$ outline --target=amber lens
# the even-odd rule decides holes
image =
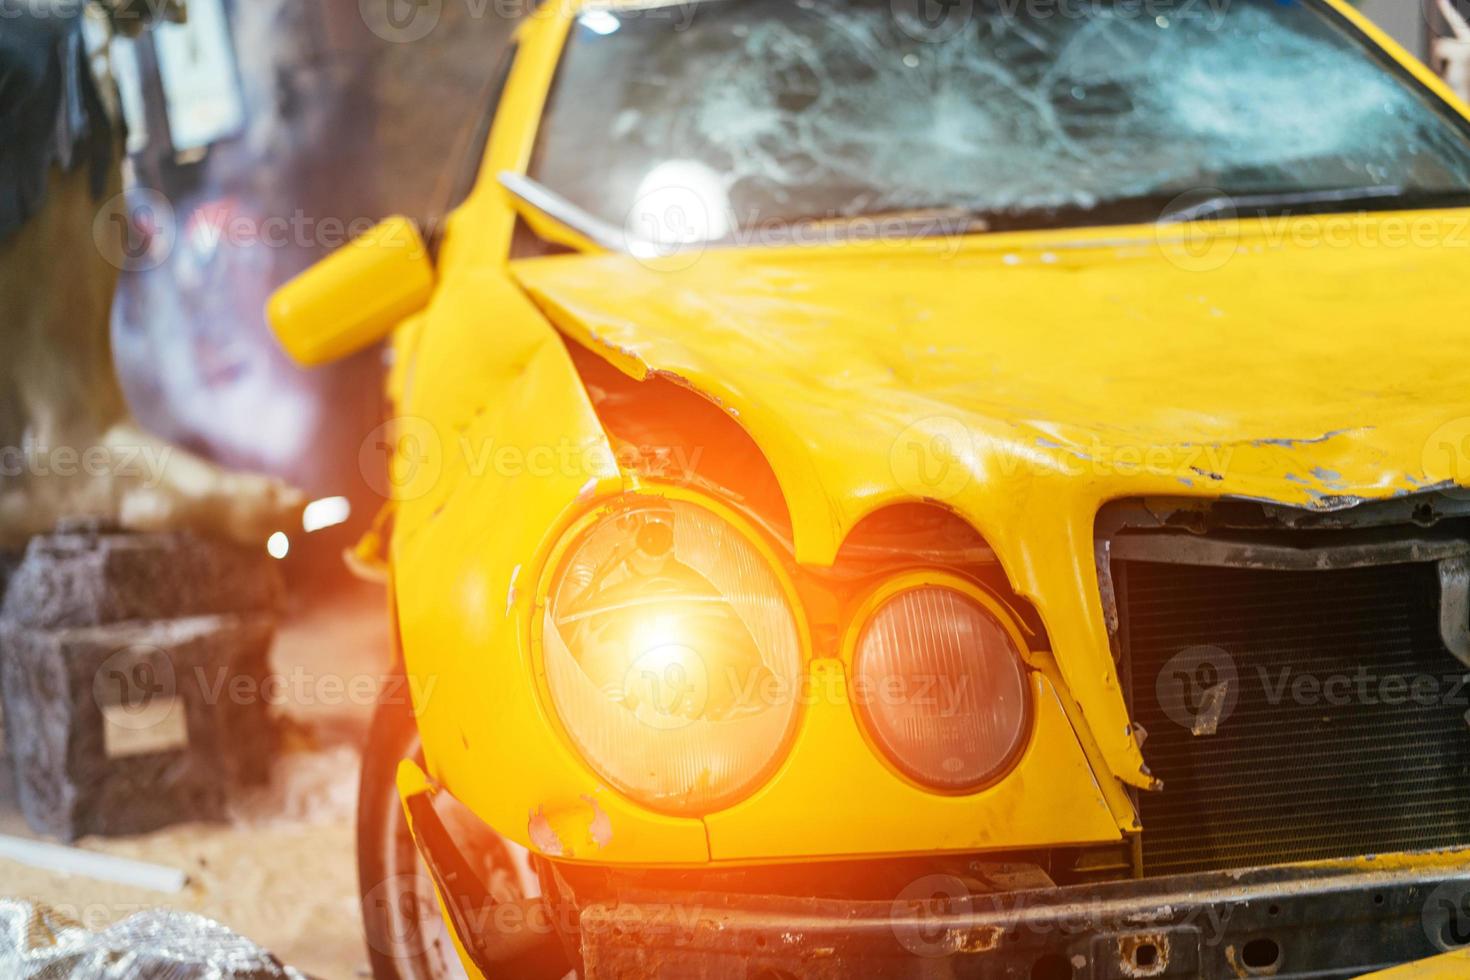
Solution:
[[[651,808],[678,814],[703,814],[726,807],[755,789],[779,760],[795,724],[801,653],[795,617],[772,566],[734,526],[702,507],[681,501],[639,501],[608,514],[583,533],[563,564],[543,621],[543,649],[548,685],[556,711],[584,758],[613,786]]]
[[[1025,671],[1014,643],[994,615],[972,597],[942,586],[925,586],[906,591],[883,604],[863,628],[854,663],[853,696],[874,740],[895,765],[917,782],[948,792],[977,788],[996,778],[1014,761],[1024,741],[1028,717]]]

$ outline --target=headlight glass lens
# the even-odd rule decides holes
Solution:
[[[953,588],[925,586],[904,591],[880,606],[862,629],[854,659],[854,695],[871,735],[890,760],[915,781],[947,792],[978,788],[996,777],[1014,760],[1025,740],[1028,718],[1026,677],[1015,643],[993,614],[975,599]]]
[[[801,651],[795,616],[771,564],[733,525],[703,507],[683,501],[651,499],[624,506],[599,519],[578,538],[560,567],[547,604],[542,633],[547,683],[555,710],[582,755],[613,786],[646,806],[676,814],[701,814],[724,808],[751,792],[778,761],[795,723]]]

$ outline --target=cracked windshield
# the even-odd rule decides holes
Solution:
[[[1425,207],[1470,201],[1470,154],[1464,125],[1382,65],[1345,26],[1329,21],[1317,3],[1276,0],[1229,2],[1027,4],[1012,0],[951,4],[939,20],[895,16],[891,0],[709,0],[696,6],[588,11],[574,24],[538,139],[530,176],[632,242],[782,244],[807,233],[899,220],[933,234],[1313,212]]]

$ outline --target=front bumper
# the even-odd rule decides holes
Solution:
[[[697,887],[618,890],[616,899],[564,894],[534,914],[501,915],[450,831],[432,806],[436,791],[413,762],[402,764],[398,782],[415,838],[467,963],[484,976],[559,977],[565,974],[564,942],[578,947],[584,980],[824,980],[961,977],[992,980],[1128,980],[1136,978],[1348,978],[1426,959],[1470,944],[1470,851],[1412,854],[1072,886],[976,894],[959,878],[939,874],[916,878],[890,901],[842,900],[699,891]],[[1421,979],[1470,975],[1463,957],[1412,974]],[[807,865],[813,892],[822,892],[823,863]]]
[[[1456,853],[1262,869],[990,895],[965,895],[955,879],[922,880],[895,902],[846,902],[705,894],[625,894],[616,901],[586,906],[581,913],[581,946],[587,980],[765,978],[788,980],[963,977],[1029,980],[1123,980],[1127,978],[1351,977],[1425,958],[1470,941],[1470,854]]]

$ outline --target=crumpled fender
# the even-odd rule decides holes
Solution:
[[[702,822],[653,814],[602,787],[564,739],[541,737],[555,726],[542,707],[527,634],[541,553],[588,501],[623,489],[615,459],[561,338],[505,275],[468,268],[455,289],[441,291],[401,353],[412,360],[394,367],[401,414],[363,444],[365,454],[385,447],[393,454],[389,478],[396,511],[391,553],[398,620],[412,696],[432,777],[502,834],[551,855],[618,862],[621,855],[664,854],[669,862],[704,863],[709,854]]]

